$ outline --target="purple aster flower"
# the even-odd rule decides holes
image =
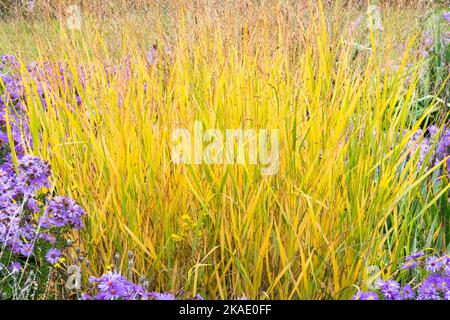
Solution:
[[[51,219],[48,217],[44,215],[45,216],[39,217],[38,222],[38,224],[41,228],[46,229],[50,228],[52,223]]]
[[[439,292],[445,292],[449,290],[450,290],[450,277],[440,275],[436,277],[435,276],[434,283],[436,287]]]
[[[51,218],[51,221],[52,225],[58,228],[61,228],[67,225],[68,221],[68,219],[64,216],[61,215]]]
[[[400,287],[399,283],[393,280],[388,280],[386,281],[379,281],[378,285],[382,293],[386,300],[401,300]]]
[[[38,202],[34,199],[30,198],[32,199],[28,199],[27,204],[27,208],[32,211],[32,212],[37,213],[41,210],[40,209]]]
[[[371,291],[367,292],[368,293],[362,291],[358,291],[353,298],[353,300],[379,300],[379,297],[377,293]]]
[[[23,175],[23,177],[27,182],[28,185],[36,190],[42,187],[51,187],[48,179],[51,174],[49,165],[43,161],[39,158],[30,156],[23,156],[19,161],[19,166]]]
[[[57,249],[50,249],[47,253],[45,257],[46,259],[49,263],[54,265],[54,264],[58,263],[61,257],[61,251]]]
[[[166,293],[152,292],[149,296],[155,300],[175,300],[175,296],[171,293]]]
[[[93,300],[92,294],[91,296],[89,293],[85,293],[81,296],[80,300]]]
[[[419,264],[419,262],[415,260],[410,260],[408,261],[407,261],[403,263],[402,264],[400,268],[403,270],[412,269],[416,268]]]
[[[126,293],[127,282],[125,278],[116,272],[108,272],[108,273],[97,279],[98,281],[97,288],[99,289],[99,293],[97,294],[97,298],[104,300],[116,300],[122,298]]]
[[[21,266],[19,262],[12,262],[9,268],[10,271],[14,274],[19,273],[21,270]]]
[[[450,11],[446,12],[445,11],[442,15],[442,18],[448,22],[449,24],[450,22]]]
[[[69,224],[76,229],[82,228],[82,217],[85,213],[79,205],[75,203],[75,201],[69,198],[65,197],[56,197],[49,201],[44,215],[50,217],[52,221],[54,226],[59,227],[63,227]]]
[[[32,255],[34,248],[34,247],[32,243],[26,243],[22,245],[19,250],[20,254],[26,257],[28,257]]]
[[[367,292],[364,298],[366,298],[363,300],[379,300],[379,297],[377,293],[370,291],[371,292]]]
[[[420,168],[423,166],[425,159],[428,154],[430,150],[430,142],[428,138],[424,138],[420,147],[418,163],[418,167]]]
[[[450,300],[450,290],[449,290],[445,292],[444,295],[444,300]]]
[[[353,296],[352,300],[364,300],[364,298],[366,294],[366,293],[360,290],[358,290],[356,294]]]
[[[415,297],[415,293],[413,288],[409,285],[406,285],[402,287],[401,292],[402,296],[404,300],[413,300]]]
[[[56,240],[55,236],[49,233],[41,233],[37,236],[41,239],[42,239],[47,242],[51,244],[53,244],[57,241]]]
[[[428,31],[426,32],[425,32],[423,40],[423,45],[426,47],[430,47],[432,46],[434,41],[433,42],[433,38],[430,32]]]
[[[450,43],[450,32],[447,32],[443,35],[442,40],[445,45],[449,45]]]
[[[194,300],[203,300],[205,299],[201,296],[202,295],[198,293],[195,297]]]
[[[425,281],[419,286],[418,291],[418,295],[417,300],[439,300],[440,298],[439,294],[436,287],[429,281]]]
[[[35,227],[28,223],[24,223],[26,224],[22,225],[19,232],[21,236],[30,241],[34,240],[36,237],[36,232]]]
[[[27,4],[27,8],[30,12],[31,11],[34,9],[35,5],[35,0],[28,0]]]
[[[448,255],[447,255],[443,257],[443,262],[444,266],[443,267],[443,271],[446,276],[450,276],[450,256]]]
[[[431,256],[426,259],[426,269],[430,272],[435,273],[437,272],[443,267],[444,263],[443,259],[439,258],[435,256]]]
[[[431,136],[435,136],[439,131],[439,128],[437,126],[433,125],[432,125],[428,127],[428,131]]]

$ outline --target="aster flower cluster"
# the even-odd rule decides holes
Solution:
[[[114,255],[114,269],[98,277],[89,276],[89,289],[81,296],[81,300],[172,300],[183,299],[184,292],[182,291],[176,295],[170,292],[164,292],[148,291],[148,283],[144,276],[140,277],[139,284],[137,284],[130,280],[132,278],[133,260],[133,253],[128,251],[128,278],[122,275],[118,270],[118,266],[120,258],[119,252]],[[198,293],[192,300],[203,300],[203,297]]]
[[[435,165],[446,158],[444,167],[448,176],[450,177],[450,129],[446,125],[441,131],[435,125],[431,125],[425,132],[420,129],[414,132],[411,139],[405,148],[408,149],[412,146],[411,152],[414,152],[419,149],[418,168],[422,168],[425,162],[426,156],[431,152],[431,159],[430,164]],[[422,136],[426,136],[421,141],[420,140]],[[435,140],[436,144],[434,145]]]
[[[144,278],[141,278],[141,284],[136,284],[124,277],[117,271],[110,271],[99,277],[89,277],[89,281],[91,288],[81,296],[81,300],[205,300],[199,293],[194,297],[184,297],[184,291],[182,291],[176,295],[170,292],[147,291],[147,283]],[[249,300],[245,295],[236,299],[237,300]]]
[[[90,276],[89,281],[93,286],[93,290],[94,294],[85,293],[81,299],[88,300],[148,300],[150,297],[150,293],[141,286],[133,283],[129,281],[119,273],[115,271],[111,271],[98,278]]]
[[[435,20],[432,26],[434,31],[426,30],[422,36],[420,45],[419,50],[422,56],[427,57],[431,55],[443,55],[442,47],[446,48],[445,47],[450,44],[450,32],[448,31],[448,27],[450,24],[450,11],[448,12],[444,12],[439,15],[435,16]],[[440,32],[441,28],[444,31]]]
[[[81,87],[85,87],[88,72],[82,68],[76,71],[76,75],[65,65],[61,63],[53,64],[46,62],[41,63],[33,62],[26,66],[28,72],[22,79],[17,77],[16,74],[20,74],[20,64],[14,55],[4,55],[0,57],[0,75],[2,79],[0,81],[0,94],[2,91],[2,83],[5,89],[0,98],[0,106],[5,107],[9,105],[11,109],[18,110],[23,113],[23,106],[22,101],[26,94],[25,83],[32,83],[32,97],[36,102],[38,101],[43,108],[47,108],[48,101],[51,101],[51,96],[46,88],[57,86],[58,88],[57,92],[64,91],[71,93],[65,95],[68,97],[73,97],[73,101],[67,101],[68,106],[81,104],[81,98],[76,89],[76,83],[79,82]],[[26,122],[21,125],[26,127]]]
[[[421,276],[419,282],[416,281],[403,285],[394,280],[380,280],[375,283],[375,290],[367,292],[358,290],[352,300],[378,300],[382,299],[387,300],[450,300],[450,255],[434,256],[426,257],[424,252],[418,252],[406,257],[400,269],[404,271],[413,271]]]
[[[100,277],[89,277],[89,282],[92,287],[89,292],[85,293],[81,298],[83,300],[172,300],[181,299],[181,293],[177,298],[173,293],[167,292],[151,292],[147,290],[145,281],[141,284],[136,284],[128,280],[117,271],[110,271]],[[192,299],[196,300],[203,300],[202,296],[199,294]]]
[[[44,191],[50,187],[51,168],[43,159],[25,154],[25,145],[30,141],[26,120],[25,109],[23,105],[23,92],[21,82],[4,71],[9,67],[17,67],[18,61],[12,56],[0,56],[0,213],[0,278],[20,273],[46,264],[51,266],[57,264],[60,260],[62,253],[57,247],[63,240],[65,233],[72,228],[77,229],[82,227],[82,219],[84,212],[81,207],[70,198],[58,196],[51,199]],[[3,286],[8,285],[8,281],[0,281],[0,292],[9,292]],[[43,273],[38,270],[34,270],[35,275]]]
[[[201,294],[198,294],[194,297],[186,297],[183,290],[176,295],[170,292],[147,291],[147,283],[144,278],[141,278],[140,284],[136,284],[126,278],[117,271],[110,271],[99,277],[89,277],[90,289],[81,296],[81,300],[204,300]],[[245,295],[237,298],[236,300],[249,300]]]

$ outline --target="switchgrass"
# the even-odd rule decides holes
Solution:
[[[34,44],[39,61],[50,61],[56,71],[59,61],[73,74],[70,80],[54,77],[45,87],[46,108],[35,98],[37,89],[31,81],[26,85],[30,126],[33,142],[30,151],[48,160],[52,166],[55,187],[59,193],[71,195],[87,210],[86,228],[77,236],[77,244],[91,262],[91,271],[100,274],[107,268],[116,252],[122,253],[121,263],[126,267],[128,250],[134,253],[135,276],[146,274],[153,289],[177,292],[183,290],[213,298],[230,298],[246,295],[252,298],[306,299],[315,298],[349,298],[354,292],[353,283],[364,287],[371,264],[379,267],[383,276],[391,276],[400,257],[420,247],[445,248],[448,244],[443,209],[449,186],[444,177],[434,186],[431,177],[437,175],[442,163],[419,167],[419,154],[409,142],[413,131],[426,123],[429,114],[441,105],[436,101],[430,104],[411,127],[407,115],[417,102],[416,88],[420,61],[408,56],[414,41],[413,33],[395,68],[391,60],[397,35],[395,30],[385,30],[382,36],[375,31],[367,33],[367,49],[356,48],[338,26],[330,25],[319,5],[310,5],[306,13],[286,14],[281,7],[262,11],[252,25],[245,19],[229,26],[205,14],[197,23],[193,16],[181,9],[172,36],[165,36],[164,23],[156,23],[152,37],[159,48],[155,65],[149,65],[140,33],[132,24],[121,28],[121,42],[109,43],[98,25],[87,19],[81,32],[60,28],[58,43],[52,51],[46,50],[45,37],[35,37]],[[279,129],[280,161],[278,174],[264,177],[259,165],[179,165],[171,161],[171,133],[176,128],[192,129],[195,121],[202,121],[204,128]],[[79,76],[80,65],[88,75],[85,83]],[[119,65],[116,73],[110,73],[105,65]],[[75,89],[83,102],[79,105],[75,102]],[[28,71],[23,67],[23,77],[28,79]]]

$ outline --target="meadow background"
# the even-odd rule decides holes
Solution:
[[[32,10],[1,0],[3,16],[0,25],[0,54],[13,54],[23,63],[19,73],[27,80],[29,63],[44,64],[56,74],[63,68],[67,75],[46,78],[44,99],[36,99],[37,89],[32,81],[24,81],[28,119],[33,143],[28,145],[28,152],[49,161],[53,173],[51,191],[74,198],[86,212],[85,228],[72,234],[73,246],[67,250],[67,265],[80,262],[86,273],[99,276],[114,265],[136,281],[145,275],[152,290],[176,293],[182,291],[218,300],[245,296],[255,299],[347,299],[353,297],[357,287],[368,288],[374,276],[384,278],[394,276],[403,257],[425,247],[445,253],[449,248],[448,157],[436,160],[432,150],[436,144],[425,131],[432,124],[443,132],[448,124],[449,107],[448,62],[445,36],[450,29],[440,16],[450,5],[445,1],[370,1],[381,9],[380,21],[367,12],[368,1],[291,1],[287,0],[225,1],[192,1],[119,1],[37,1]],[[191,128],[198,119],[207,128],[280,129],[280,167],[277,175],[263,177],[257,165],[178,165],[171,162],[171,135],[174,128]],[[67,5],[78,4],[81,9],[81,29],[67,28]],[[426,137],[432,147],[425,153],[419,146]]]

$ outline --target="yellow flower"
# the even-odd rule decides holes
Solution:
[[[176,234],[172,234],[172,238],[175,242],[179,242],[183,240],[183,237],[181,236]]]
[[[58,262],[54,264],[54,266],[56,269],[60,269],[64,266],[61,265],[65,262],[65,258],[63,257],[61,257],[58,261]]]

